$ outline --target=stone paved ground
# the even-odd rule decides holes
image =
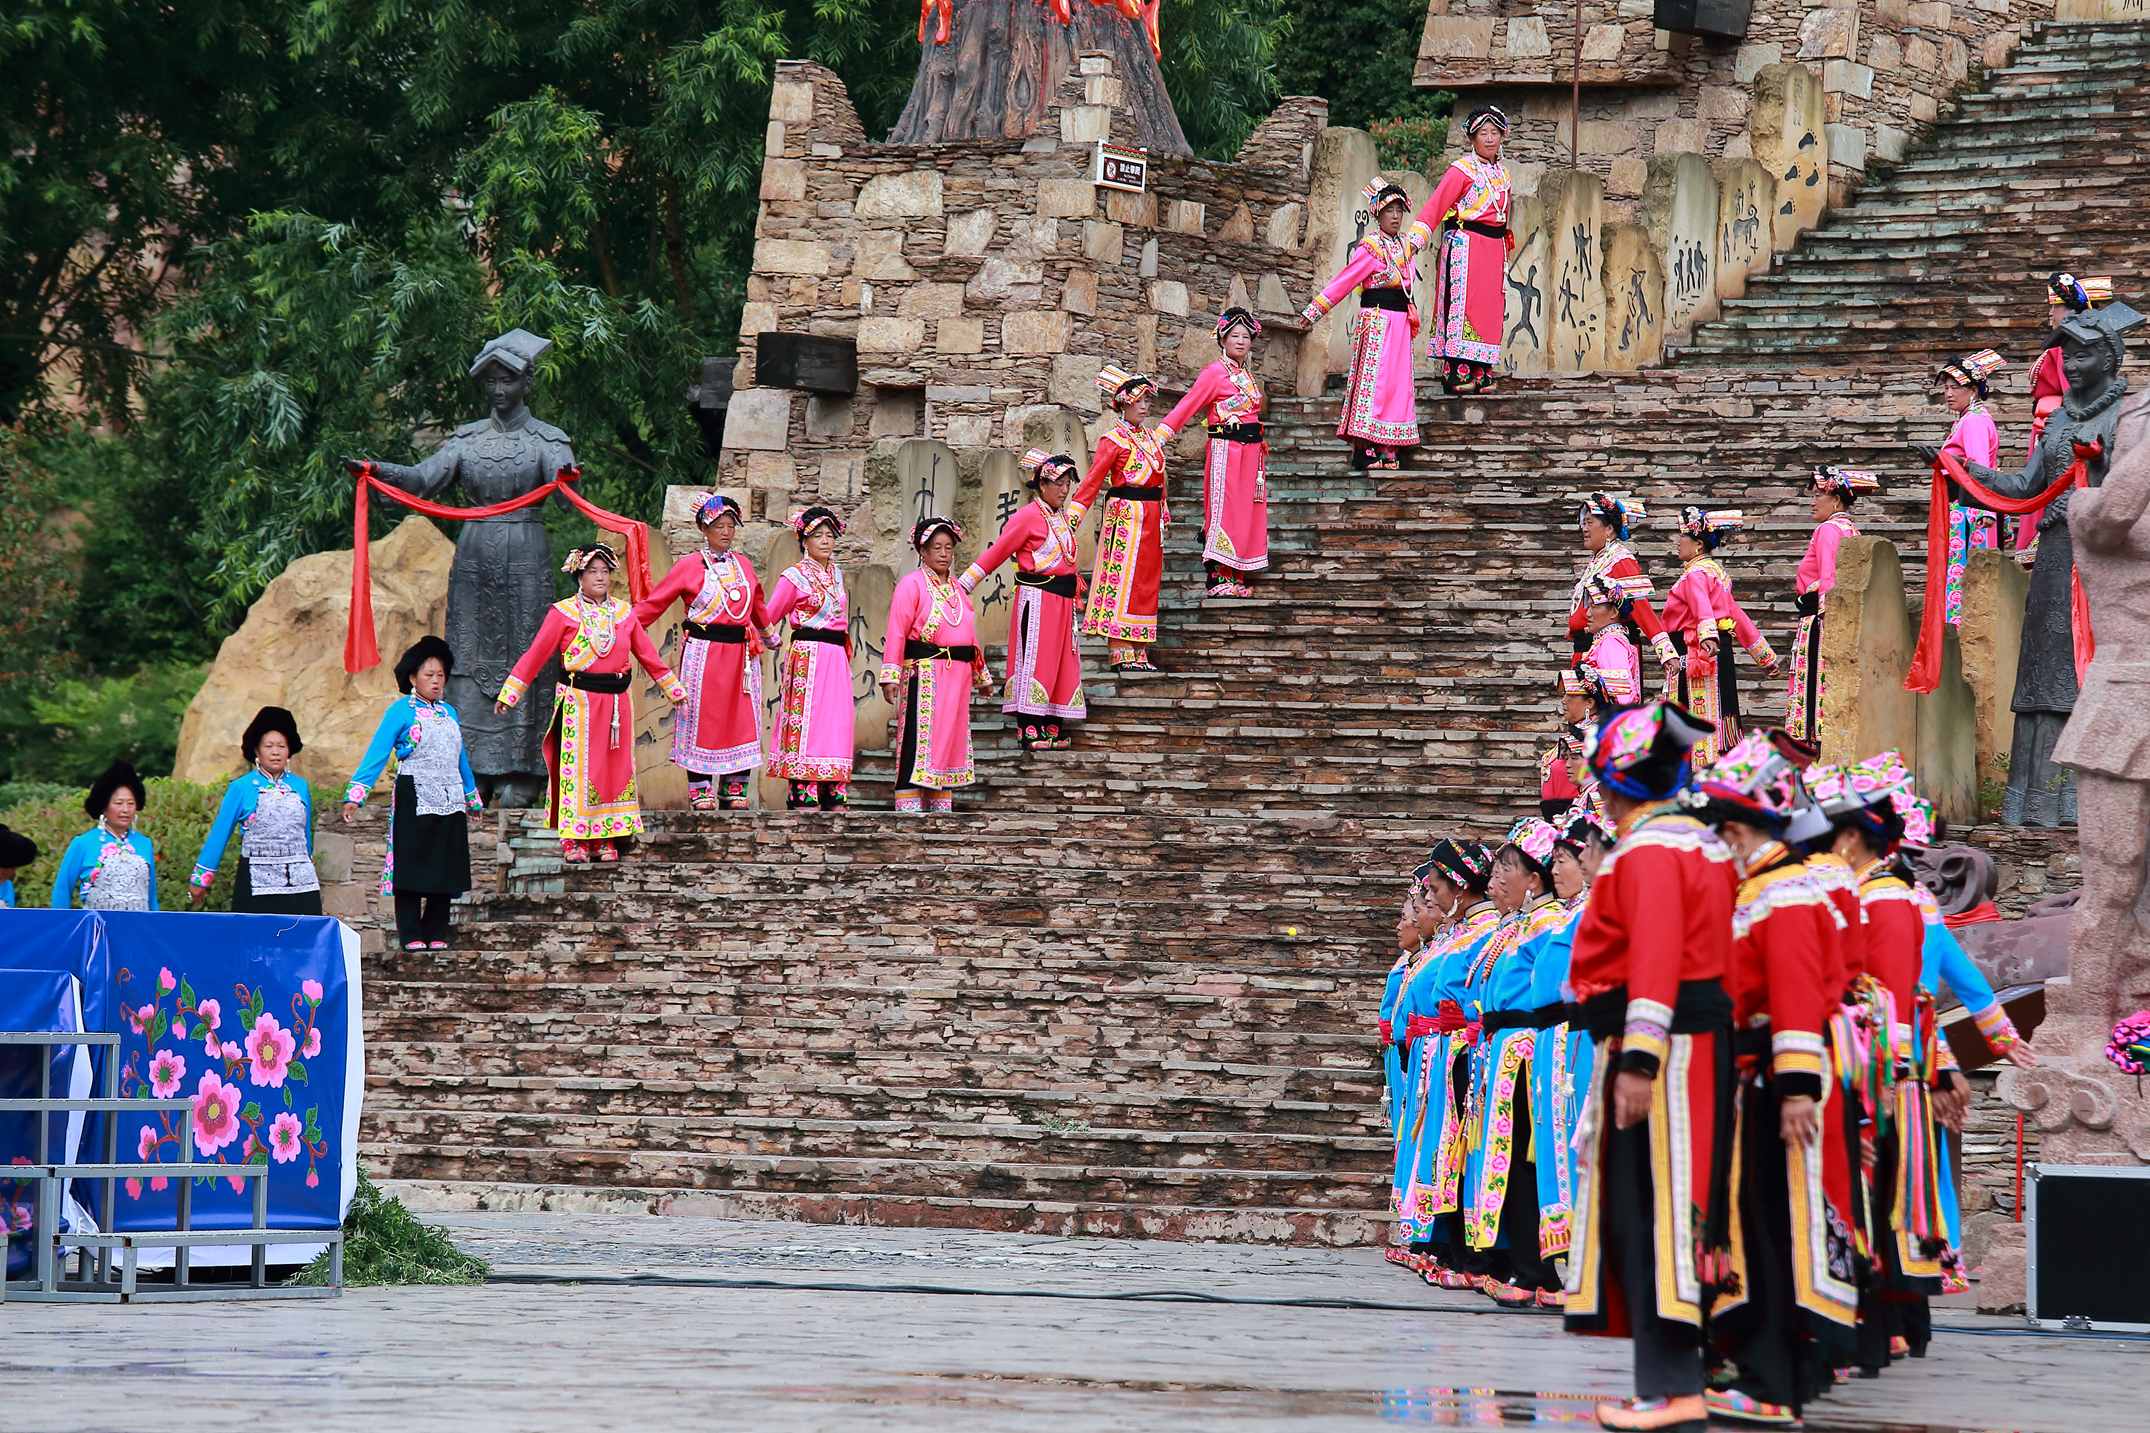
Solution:
[[[1625,1345],[1565,1336],[1551,1317],[1499,1314],[1477,1299],[1434,1291],[1383,1265],[1375,1252],[1114,1241],[635,1216],[456,1214],[436,1217],[505,1277],[582,1282],[354,1291],[337,1302],[120,1308],[11,1304],[0,1318],[0,1427],[58,1432],[189,1427],[480,1433],[549,1429],[968,1430],[1334,1430],[1409,1427],[1591,1426],[1591,1399],[1623,1387]],[[2051,1337],[1952,1309],[1929,1358],[1833,1396],[1813,1412],[1810,1429],[1899,1433],[2009,1429],[2066,1432],[2141,1427],[2137,1393],[2150,1378],[2150,1340]]]

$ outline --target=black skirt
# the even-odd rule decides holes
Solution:
[[[320,889],[303,892],[284,892],[258,895],[252,892],[250,862],[242,856],[239,862],[233,894],[232,911],[238,913],[319,916],[324,914]]]
[[[459,895],[470,889],[469,819],[461,812],[444,815],[422,815],[415,810],[415,785],[410,777],[398,775],[394,788],[390,840],[392,890],[397,895],[442,894]]]

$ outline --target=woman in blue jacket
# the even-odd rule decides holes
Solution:
[[[195,866],[190,883],[190,901],[197,906],[206,898],[235,827],[240,833],[241,854],[232,903],[232,911],[292,915],[322,915],[320,883],[312,860],[314,811],[307,782],[288,770],[290,759],[304,749],[292,713],[281,707],[263,707],[242,735],[241,753],[251,770],[231,782]]]
[[[131,763],[116,760],[92,787],[84,803],[84,812],[95,820],[95,826],[72,841],[65,852],[54,883],[50,905],[57,910],[71,908],[78,899],[84,908],[98,910],[158,911],[153,843],[133,829],[137,814],[146,803],[146,786]]]

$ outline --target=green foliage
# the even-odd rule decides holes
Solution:
[[[145,781],[148,799],[137,819],[137,829],[154,844],[159,905],[166,910],[187,910],[187,886],[222,799],[224,789],[165,777],[151,777]],[[0,820],[39,845],[38,861],[17,876],[18,898],[23,905],[44,906],[67,844],[95,824],[83,813],[86,785],[0,809]],[[239,842],[229,842],[203,910],[228,911],[237,867]],[[23,788],[0,787],[0,793]]]
[[[1417,90],[1412,83],[1420,35],[1426,20],[1425,0],[1351,0],[1316,5],[1312,0],[1284,0],[1283,8],[1291,24],[1294,42],[1279,59],[1277,77],[1285,93],[1325,96],[1329,101],[1331,124],[1371,130],[1376,122],[1406,118],[1432,120],[1448,111],[1454,96]]]
[[[1189,143],[1198,155],[1225,160],[1233,156],[1258,122],[1270,112],[1279,93],[1278,51],[1292,28],[1284,0],[1166,0],[1160,11],[1161,66],[1167,89]]]
[[[344,1220],[344,1286],[353,1287],[413,1284],[469,1285],[482,1283],[490,1269],[485,1260],[458,1251],[440,1226],[425,1226],[395,1198],[382,1192],[361,1168],[352,1202]],[[289,1282],[324,1287],[329,1281],[329,1256],[326,1250]]]
[[[1377,143],[1379,165],[1384,171],[1409,170],[1437,177],[1441,168],[1449,124],[1448,118],[1404,117],[1376,120],[1370,124],[1370,133]]]
[[[16,729],[16,748],[7,759],[12,776],[33,780],[65,781],[88,785],[116,759],[126,759],[144,772],[169,772],[174,759],[181,717],[206,676],[206,668],[187,663],[146,666],[131,674],[61,679],[43,691],[24,694],[33,726]]]

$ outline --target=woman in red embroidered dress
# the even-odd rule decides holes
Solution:
[[[1081,720],[1086,712],[1076,634],[1075,601],[1078,579],[1076,540],[1066,510],[1069,487],[1078,469],[1072,457],[1031,449],[1021,459],[1036,499],[1009,519],[997,540],[957,580],[967,595],[1012,556],[1017,564],[1015,604],[1010,616],[1004,711],[1018,719],[1020,741],[1025,749],[1065,749],[1072,744],[1061,723]]]
[[[1676,544],[1684,569],[1664,600],[1663,625],[1684,657],[1676,689],[1679,703],[1716,729],[1693,747],[1693,761],[1706,766],[1739,742],[1741,730],[1734,651],[1744,649],[1775,679],[1780,663],[1757,626],[1735,599],[1728,574],[1713,554],[1727,537],[1745,524],[1738,511],[1707,511],[1691,505],[1682,509]]]
[[[969,592],[950,576],[954,550],[964,534],[951,519],[937,516],[920,519],[911,536],[922,565],[898,581],[892,594],[879,679],[881,694],[898,711],[894,805],[897,812],[953,811],[952,791],[976,780],[969,717],[972,687],[989,688],[990,678],[978,643]]]
[[[1354,323],[1352,368],[1337,435],[1353,443],[1352,467],[1398,469],[1398,449],[1418,444],[1412,350],[1417,324],[1409,293],[1414,276],[1414,250],[1399,236],[1410,206],[1405,190],[1376,176],[1362,194],[1378,227],[1362,239],[1344,268],[1307,306],[1302,316],[1310,323],[1324,317],[1357,289],[1361,304]]]
[[[1159,438],[1168,442],[1199,413],[1207,425],[1204,473],[1204,563],[1210,597],[1250,597],[1254,593],[1244,576],[1268,567],[1266,464],[1267,448],[1261,416],[1263,395],[1260,384],[1244,365],[1261,325],[1248,310],[1234,305],[1219,318],[1216,335],[1224,356],[1203,369],[1185,396],[1157,428]]]
[[[603,861],[619,860],[618,840],[641,834],[643,826],[635,784],[635,733],[631,694],[631,661],[638,662],[674,704],[686,700],[686,690],[663,660],[626,601],[609,596],[609,582],[619,562],[609,546],[601,543],[571,553],[562,569],[575,575],[579,592],[549,608],[535,640],[504,683],[494,709],[502,715],[517,705],[548,660],[557,653],[563,667],[552,722],[542,743],[550,777],[549,824],[558,830],[566,861],[587,861],[593,851]]]
[[[730,550],[742,515],[738,501],[720,494],[706,494],[698,501],[694,516],[705,536],[706,548],[681,559],[633,612],[637,625],[647,628],[680,599],[687,605],[680,646],[680,677],[689,695],[675,713],[670,759],[688,772],[690,809],[709,812],[719,805],[711,790],[712,774],[721,775],[723,809],[748,810],[748,777],[762,761],[761,707],[763,695],[760,629],[766,624],[760,580],[746,558]]]
[[[1157,638],[1163,535],[1171,519],[1165,497],[1165,454],[1161,432],[1148,427],[1149,401],[1157,387],[1149,377],[1105,365],[1095,380],[1107,403],[1121,415],[1121,422],[1099,439],[1091,469],[1066,508],[1068,529],[1076,532],[1102,490],[1104,498],[1093,574],[1082,624],[1083,633],[1107,639],[1109,661],[1116,671],[1159,671],[1149,660],[1148,648]]]
[[[1505,322],[1506,264],[1513,242],[1508,226],[1511,198],[1510,177],[1499,155],[1509,124],[1503,111],[1489,105],[1471,112],[1464,129],[1473,151],[1454,160],[1405,235],[1411,252],[1434,246],[1435,309],[1430,354],[1443,362],[1443,386],[1452,394],[1490,393],[1495,389]]]

